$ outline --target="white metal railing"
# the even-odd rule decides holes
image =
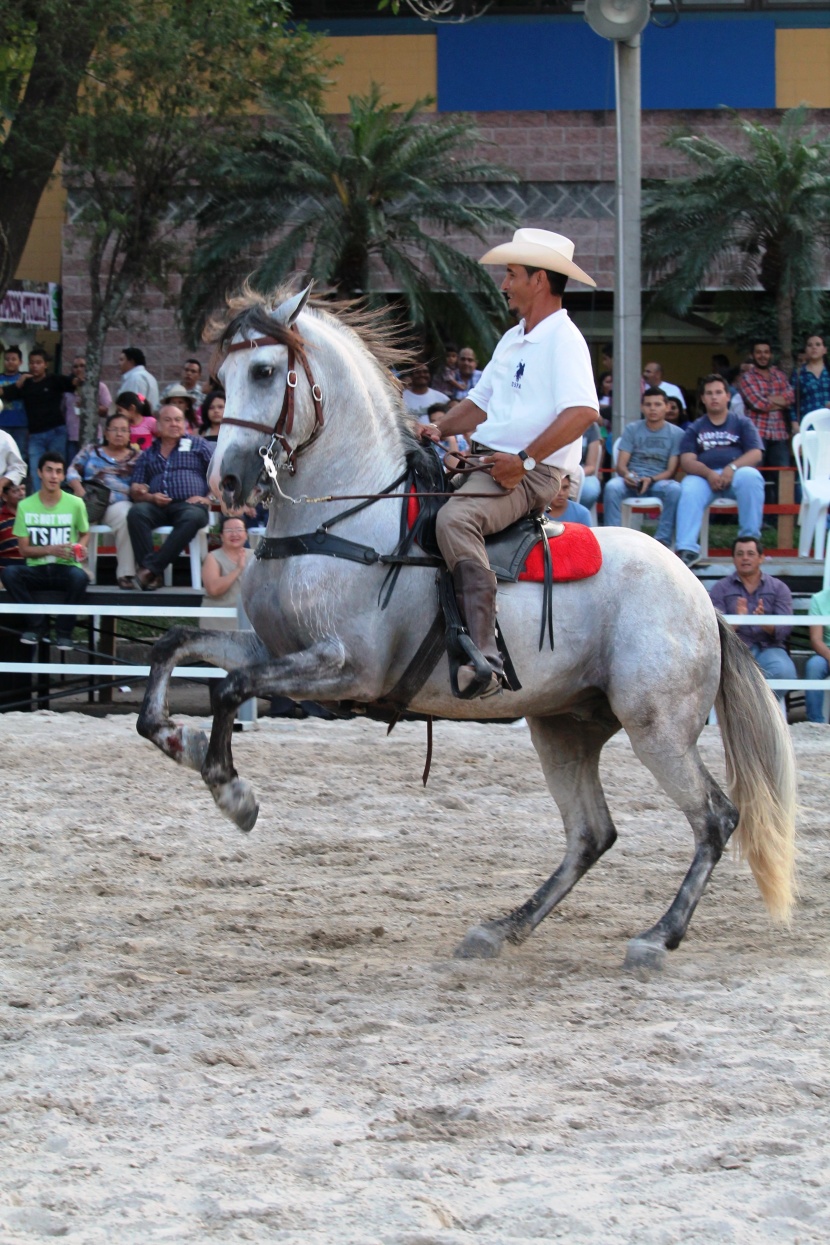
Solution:
[[[101,605],[88,600],[76,605],[41,603],[28,604],[0,602],[0,614],[64,616],[81,616],[131,618],[139,620],[153,618],[232,618],[241,621],[237,608],[229,606],[157,606]],[[97,677],[122,675],[135,678],[148,676],[152,670],[150,666],[123,663],[105,664],[98,662],[0,662],[0,673],[87,675]],[[222,668],[209,667],[175,667],[172,677],[195,678],[224,678],[227,672]]]
[[[0,614],[47,614],[51,616],[84,616],[134,618],[232,618],[251,626],[234,606],[118,606],[100,605],[86,601],[77,605],[40,603],[30,604],[0,602]],[[28,662],[0,662],[0,673],[86,674],[95,677],[122,675],[136,677],[147,677],[152,667],[141,665],[61,662]],[[731,615],[722,615],[726,623],[737,626],[782,625],[830,626],[830,615]],[[793,680],[769,679],[768,684],[773,690],[823,690],[830,693],[830,678],[820,680],[797,679]],[[172,677],[199,678],[224,678],[227,672],[223,669],[210,667],[175,667]]]

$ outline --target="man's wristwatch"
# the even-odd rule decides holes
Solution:
[[[518,452],[518,456],[523,464],[524,470],[528,472],[534,470],[537,464],[535,459],[524,450]]]

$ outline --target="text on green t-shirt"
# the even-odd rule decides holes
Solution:
[[[72,494],[62,493],[60,500],[52,507],[44,505],[39,492],[24,499],[19,503],[12,533],[18,537],[27,537],[33,547],[42,547],[77,543],[79,535],[89,531],[89,521],[84,500]],[[33,566],[55,563],[76,565],[74,558],[61,558],[50,555],[42,557],[27,557],[27,565]]]

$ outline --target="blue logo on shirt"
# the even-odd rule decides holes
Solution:
[[[523,361],[520,361],[516,369],[514,380],[512,387],[520,389],[521,387],[521,382],[525,369],[525,365]]]

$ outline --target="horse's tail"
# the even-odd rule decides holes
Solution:
[[[739,856],[747,860],[773,920],[787,922],[794,898],[796,767],[790,734],[777,701],[747,647],[718,614],[721,648],[721,678],[715,704],[725,752],[728,794],[740,813],[734,840]]]

